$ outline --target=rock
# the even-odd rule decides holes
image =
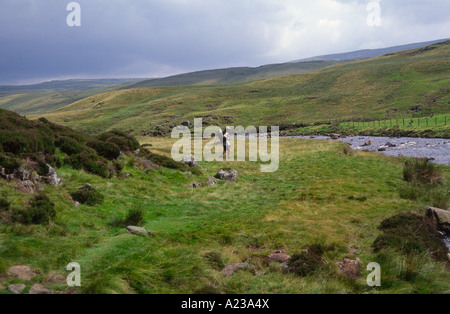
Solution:
[[[143,228],[134,226],[129,226],[125,229],[127,229],[127,231],[133,234],[147,236],[152,236],[154,235],[148,232],[148,231]]]
[[[21,182],[16,187],[20,192],[30,194],[34,194],[35,192],[35,188],[36,188],[33,182],[28,180]]]
[[[27,181],[31,180],[31,173],[24,169],[24,168],[21,167],[17,169],[13,172],[14,177],[22,181]]]
[[[20,279],[25,280],[31,280],[34,276],[35,278],[36,274],[29,266],[22,265],[18,265],[16,266],[12,266],[8,269],[8,273],[13,276]]]
[[[207,182],[204,184],[207,186],[213,186],[217,185],[217,179],[213,177],[209,176]]]
[[[181,125],[185,127],[189,127],[190,126],[190,122],[188,121],[184,121]]]
[[[414,106],[409,109],[411,111],[417,112],[421,111],[422,107],[422,105],[420,104],[415,106]]]
[[[49,172],[46,178],[45,179],[46,182],[55,186],[58,186],[63,184],[63,182],[56,172],[56,170],[50,166],[49,167]]]
[[[196,167],[200,166],[199,165],[195,159],[196,158],[192,155],[187,155],[183,156],[181,161],[180,162],[185,164],[193,168]]]
[[[273,252],[268,256],[269,260],[282,263],[287,263],[291,257],[287,254],[286,254],[285,250],[278,250]]]
[[[382,146],[378,148],[379,153],[380,152],[382,152],[386,151],[386,148]]]
[[[358,258],[354,259],[344,258],[344,260],[340,262],[337,263],[341,272],[346,276],[349,278],[353,279],[357,279],[359,277],[360,273],[360,259]]]
[[[364,145],[361,146],[368,147],[366,146],[370,146],[374,143],[371,141],[366,141]]]
[[[79,207],[80,205],[81,204],[77,201],[75,201],[74,204],[75,207]]]
[[[397,147],[397,145],[393,144],[390,142],[389,142],[384,145],[390,148]]]
[[[9,285],[7,289],[10,292],[16,294],[21,294],[26,287],[26,285],[22,284],[12,284],[14,285]]]
[[[336,140],[340,138],[342,136],[339,134],[330,134],[330,138],[334,140]]]
[[[47,278],[47,282],[53,284],[63,284],[67,282],[67,278],[61,275],[57,274],[57,272],[55,271],[51,271]]]
[[[427,214],[428,216],[433,218],[436,222],[439,230],[440,230],[448,234],[450,234],[450,211],[437,208],[433,207],[427,207]]]
[[[197,182],[194,182],[190,184],[189,187],[190,188],[196,189],[197,188],[201,188],[202,186],[201,184]]]
[[[283,271],[287,273],[288,271],[289,273],[289,267],[288,262],[285,262],[281,264],[281,267]]]
[[[53,294],[53,292],[45,287],[39,284],[34,284],[31,288],[28,294],[35,295],[52,294]]]
[[[134,154],[137,155],[140,153],[140,149],[138,149],[134,151]]]
[[[237,271],[245,269],[251,269],[251,266],[247,263],[239,263],[237,264],[232,264],[226,265],[224,269],[222,271],[222,275],[225,276],[231,276]]]
[[[237,179],[239,175],[237,171],[233,169],[225,171],[221,169],[220,169],[215,176],[215,178],[232,182],[236,182]]]

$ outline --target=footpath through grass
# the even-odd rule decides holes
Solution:
[[[342,154],[342,144],[325,141],[294,139],[281,139],[279,171],[272,173],[261,173],[258,162],[227,162],[199,163],[205,168],[204,175],[198,176],[164,168],[144,171],[124,168],[132,175],[125,179],[105,179],[80,171],[64,168],[58,170],[66,185],[62,187],[47,186],[44,191],[56,205],[57,216],[54,222],[47,226],[0,225],[0,284],[4,286],[13,283],[30,283],[2,276],[10,265],[29,265],[40,273],[33,282],[41,282],[58,292],[69,290],[65,284],[47,284],[47,277],[52,270],[67,277],[66,265],[71,262],[80,263],[82,273],[82,287],[69,291],[77,293],[184,293],[207,292],[248,293],[450,293],[450,272],[448,266],[431,260],[427,255],[415,257],[413,267],[407,257],[395,251],[375,254],[371,246],[380,232],[377,228],[384,219],[398,213],[418,210],[423,204],[418,201],[402,199],[398,191],[407,184],[403,179],[403,163],[397,159],[371,153],[358,152],[353,157]],[[268,263],[266,257],[274,250],[285,249],[291,256],[314,242],[334,248],[323,255],[327,265],[307,277],[284,273],[278,263]],[[131,235],[124,228],[110,226],[114,219],[123,218],[129,209],[142,209],[145,214],[143,227],[156,236],[147,238]],[[86,183],[90,183],[105,196],[101,205],[75,207],[69,193]],[[204,182],[222,168],[233,168],[239,171],[240,176],[236,184],[221,182],[216,186],[189,190],[188,185],[194,181]],[[349,279],[341,274],[336,263],[347,257],[361,259],[361,277],[355,280]],[[0,193],[6,197],[13,207],[23,206],[31,197],[16,191],[11,184],[1,180]],[[370,262],[379,262],[382,268],[382,287],[370,289],[365,282],[368,273],[365,269]],[[228,278],[220,273],[225,264],[247,262],[257,271],[241,271]],[[141,142],[153,144],[152,150],[161,154],[169,154],[173,141],[168,139],[146,139]],[[439,166],[448,180],[450,176],[449,167]]]

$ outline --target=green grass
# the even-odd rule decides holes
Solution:
[[[391,54],[377,58],[334,65],[309,74],[287,76],[241,84],[204,86],[147,87],[101,93],[78,101],[61,109],[44,114],[51,121],[93,133],[98,133],[118,127],[135,135],[140,135],[144,131],[153,131],[159,126],[167,135],[175,125],[179,125],[184,121],[202,117],[213,125],[293,125],[308,125],[319,122],[367,120],[402,119],[410,116],[410,108],[422,103],[421,114],[434,115],[447,115],[450,101],[449,57],[450,53],[450,42],[432,45],[430,50],[419,49]],[[448,133],[448,127],[443,130]]]
[[[441,114],[428,117],[415,118],[412,113],[408,117],[379,120],[366,121],[362,120],[344,121],[346,122],[333,121],[327,124],[322,124],[290,129],[285,132],[289,135],[306,135],[321,134],[338,133],[346,135],[362,135],[385,136],[431,137],[444,138],[450,138],[450,114]]]
[[[0,225],[0,275],[11,265],[29,265],[40,273],[33,281],[45,283],[47,274],[54,270],[66,276],[65,266],[70,262],[79,262],[82,272],[82,287],[77,289],[76,293],[192,293],[211,288],[228,293],[449,293],[450,272],[448,267],[425,256],[410,258],[395,251],[373,252],[372,244],[381,232],[377,228],[384,219],[402,212],[416,211],[424,202],[400,198],[399,189],[407,185],[403,180],[403,163],[398,159],[370,153],[358,152],[353,156],[342,154],[342,143],[294,139],[282,139],[280,169],[274,173],[260,173],[259,162],[199,162],[206,169],[202,177],[165,168],[143,171],[125,167],[132,176],[126,179],[105,179],[65,167],[58,170],[65,183],[62,187],[46,186],[44,191],[56,205],[57,215],[53,222],[45,226]],[[275,249],[285,248],[289,254],[301,253],[304,247],[315,243],[335,247],[332,251],[326,252],[323,257],[328,264],[307,277],[283,273],[278,264],[265,264],[262,259]],[[151,238],[137,237],[130,234],[122,227],[114,227],[109,223],[115,218],[125,217],[132,211],[144,213],[142,227],[156,235]],[[75,207],[69,194],[84,183],[90,183],[105,197],[102,205]],[[240,174],[237,184],[221,183],[217,186],[194,189],[187,188],[192,181],[203,182],[219,168],[236,168]],[[335,263],[345,257],[360,257],[362,265],[362,278],[352,281],[340,275]],[[0,195],[5,195],[13,208],[23,207],[32,196],[23,195],[14,189],[14,184],[0,181]],[[379,262],[382,267],[382,288],[367,288],[365,266],[370,262]],[[220,265],[244,261],[253,265],[262,276],[245,270],[230,277],[222,277]],[[169,154],[173,140],[144,138],[141,143],[151,143],[156,154]],[[0,276],[0,284],[5,285],[19,281]],[[438,166],[448,181],[450,177],[449,167]],[[49,285],[56,291],[68,290],[64,285]]]

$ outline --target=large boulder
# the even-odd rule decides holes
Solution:
[[[196,160],[194,156],[192,155],[187,155],[183,156],[181,161],[180,162],[185,164],[189,166],[190,167],[195,168],[193,167],[198,167],[199,165]]]
[[[8,270],[8,274],[13,276],[14,277],[24,280],[31,280],[34,276],[35,278],[36,274],[29,266],[21,265],[17,265],[15,266],[11,266]]]
[[[239,176],[239,175],[238,171],[233,169],[227,170],[220,169],[215,176],[215,178],[222,180],[233,182],[237,182],[236,181]]]
[[[448,234],[450,234],[450,211],[437,208],[433,207],[427,207],[427,215],[430,217],[434,218],[437,224],[439,230],[440,230]]]

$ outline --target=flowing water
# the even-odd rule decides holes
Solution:
[[[428,158],[434,163],[446,165],[450,165],[450,139],[409,138],[407,137],[396,138],[384,137],[360,136],[356,136],[352,137],[348,137],[340,138],[337,140],[350,144],[354,150],[365,150],[379,152],[391,156],[421,157]],[[296,136],[288,138],[305,138],[326,139],[333,140],[325,136],[315,136],[311,137],[307,136]],[[379,151],[380,147],[383,151]]]

